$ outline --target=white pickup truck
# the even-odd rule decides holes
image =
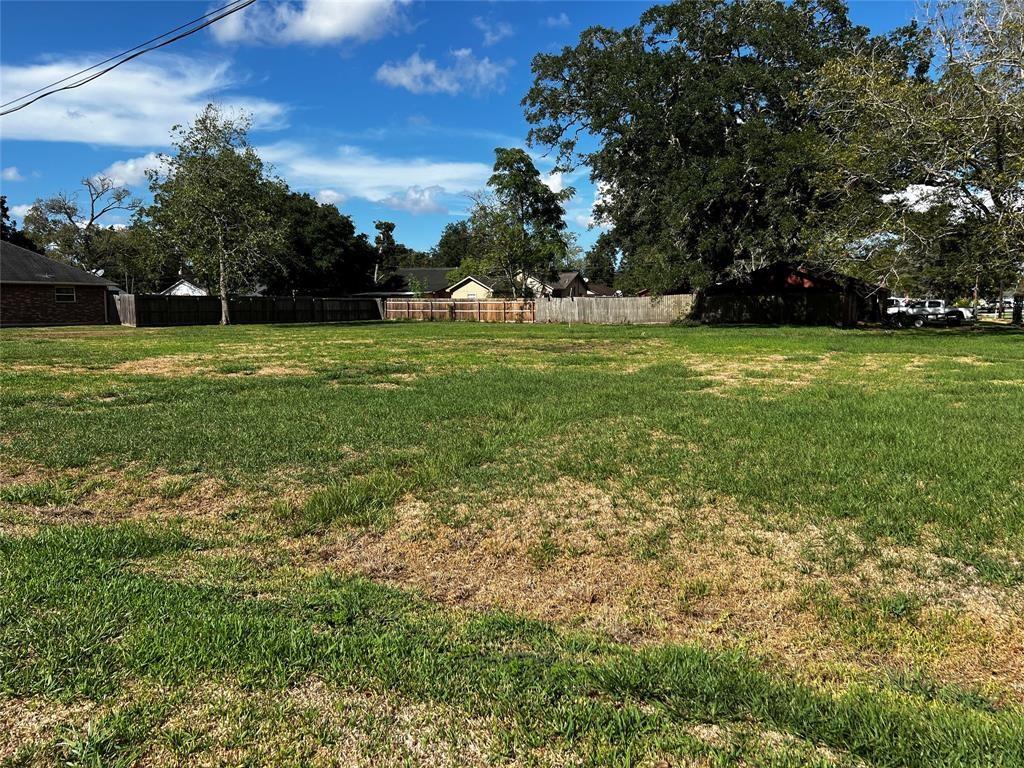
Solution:
[[[897,308],[894,313],[890,316],[894,324],[900,327],[911,325],[915,327],[921,327],[927,324],[937,324],[951,326],[974,320],[974,314],[970,308],[959,308],[949,305],[945,300],[939,299],[908,300],[904,306]]]

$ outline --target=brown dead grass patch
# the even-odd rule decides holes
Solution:
[[[247,357],[234,354],[188,354],[159,356],[123,362],[113,367],[113,372],[120,374],[177,378],[199,376],[217,376],[234,377],[255,375],[260,376],[306,376],[314,373],[311,369],[301,365],[278,362],[274,353],[264,350],[259,355],[262,359],[252,360],[252,370],[219,373],[216,369],[216,364],[228,361],[249,361]]]
[[[10,526],[1,524],[20,535],[35,532],[40,525],[109,524],[127,521],[149,522],[174,520],[204,531],[226,530],[235,535],[261,530],[262,522],[275,501],[296,505],[302,504],[311,492],[298,470],[282,469],[264,476],[258,489],[230,485],[219,479],[203,474],[177,475],[161,470],[154,471],[132,466],[117,469],[99,466],[68,470],[53,470],[29,464],[18,464],[14,468],[0,467],[0,485],[10,483],[63,482],[81,486],[81,492],[73,503],[59,506],[11,505],[21,519]]]
[[[711,383],[711,391],[719,391],[762,383],[787,388],[797,388],[810,385],[823,376],[836,363],[832,353],[825,353],[816,360],[794,360],[778,354],[735,358],[730,358],[717,355],[711,356],[683,355],[680,360],[686,367],[694,371],[703,379]]]
[[[913,663],[925,667],[944,680],[1009,690],[1009,697],[1024,701],[1024,594],[979,586],[970,591],[933,573],[879,571],[869,559],[846,574],[809,570],[805,555],[808,544],[823,541],[824,533],[811,524],[792,531],[763,529],[726,501],[697,509],[681,510],[665,499],[634,499],[625,504],[599,489],[566,479],[528,500],[509,500],[459,516],[472,521],[457,529],[441,525],[427,504],[407,497],[397,508],[393,526],[384,533],[345,530],[325,538],[307,537],[282,543],[300,573],[336,568],[416,591],[444,604],[481,610],[497,608],[547,621],[591,628],[633,645],[687,641],[722,647],[739,642],[813,675],[842,667],[862,671]],[[919,623],[886,627],[887,652],[845,641],[840,631],[806,604],[806,590],[820,583],[841,595],[872,588],[885,595],[898,588],[920,596],[926,608]]]
[[[0,764],[7,765],[21,751],[38,746],[52,740],[58,731],[71,724],[78,724],[87,720],[100,710],[100,706],[94,702],[82,700],[67,704],[41,697],[19,698],[7,698],[0,696]]]
[[[119,374],[153,376],[164,377],[182,377],[202,375],[211,371],[210,367],[202,364],[207,360],[208,356],[192,354],[179,354],[145,358],[127,361],[118,364],[113,367],[112,372]]]
[[[491,765],[496,723],[487,719],[469,718],[455,708],[439,704],[413,702],[396,696],[343,689],[312,677],[286,690],[248,690],[229,680],[204,683],[185,690],[163,691],[138,685],[103,705],[83,700],[66,705],[44,698],[0,699],[0,761],[8,760],[23,750],[32,750],[29,765],[47,766],[58,763],[62,751],[59,742],[63,733],[82,733],[119,707],[160,699],[171,702],[166,716],[156,724],[142,745],[142,756],[134,765],[160,768],[167,766],[279,765],[342,766],[422,766],[430,768]],[[188,752],[176,751],[175,744],[187,744]],[[174,739],[175,734],[187,734],[187,739]]]

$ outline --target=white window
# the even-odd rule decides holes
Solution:
[[[471,292],[466,296],[470,299],[475,299],[477,296],[475,292]]]
[[[76,300],[75,290],[74,286],[55,286],[55,301],[58,303],[74,303]]]

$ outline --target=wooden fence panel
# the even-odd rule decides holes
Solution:
[[[668,324],[676,320],[689,317],[693,306],[693,296],[689,294],[652,297],[597,297],[541,298],[536,302],[536,322],[541,323],[637,324]]]
[[[230,297],[229,312],[232,324],[339,322],[368,321],[384,319],[379,300],[368,298],[272,297]],[[120,322],[125,325],[141,327],[217,324],[221,318],[221,303],[218,297],[171,296],[147,294],[122,294],[117,297],[117,306]]]
[[[509,300],[495,299],[473,300],[421,299],[396,299],[390,298],[385,300],[384,317],[391,320],[446,321],[466,321],[500,323],[531,323],[535,321],[535,309],[536,303],[532,300]]]

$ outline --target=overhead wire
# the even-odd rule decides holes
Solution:
[[[147,53],[166,46],[185,38],[253,4],[257,0],[232,0],[234,1],[177,27],[105,60],[29,93],[0,105],[4,107],[14,104],[19,105],[0,111],[0,116],[16,112],[50,95],[83,86],[118,67]],[[116,62],[101,70],[70,84],[59,87],[54,87],[113,61]],[[163,39],[169,35],[175,35],[154,45],[152,43]],[[183,29],[188,31],[175,34]]]

